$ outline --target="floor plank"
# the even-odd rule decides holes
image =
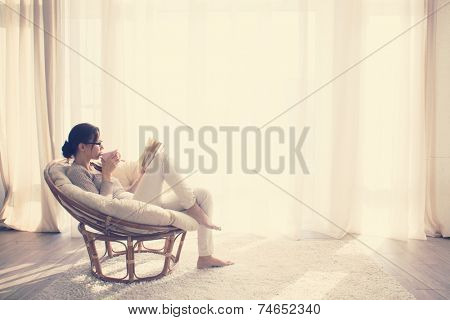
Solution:
[[[423,300],[446,300],[446,298],[436,291],[434,290],[426,290],[414,289],[410,291],[416,298],[416,299]]]
[[[51,280],[81,258],[85,253],[85,249],[84,244],[81,239],[71,239],[70,237],[59,234],[41,233],[34,233],[11,231],[0,232],[0,242],[9,244],[8,246],[0,248],[0,299],[25,299],[33,294],[34,291],[43,289],[46,286],[51,283]]]
[[[445,297],[445,299],[450,300],[450,290],[436,290],[438,293]]]

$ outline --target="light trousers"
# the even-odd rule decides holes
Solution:
[[[150,164],[147,168],[135,190],[133,199],[152,204],[163,208],[182,212],[197,203],[212,221],[213,206],[211,193],[207,190],[202,188],[191,188],[186,181],[175,169],[163,147],[161,146]],[[199,256],[207,256],[212,255],[214,249],[213,247],[212,230],[202,225],[198,226],[198,250]],[[169,185],[169,191],[163,190],[163,184],[164,180]]]

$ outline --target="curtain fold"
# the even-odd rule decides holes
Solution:
[[[4,214],[6,207],[9,202],[10,194],[9,190],[9,186],[6,182],[5,175],[3,171],[3,167],[1,157],[1,152],[0,154],[0,225],[2,224],[5,219]]]
[[[17,230],[43,232],[60,232],[67,219],[45,183],[42,173],[46,164],[56,157],[59,148],[55,145],[56,104],[62,88],[60,65],[58,61],[57,37],[61,35],[61,9],[59,1],[45,0],[13,0],[0,4],[3,19],[4,37],[5,72],[4,76],[6,80],[3,92],[2,117],[2,141],[1,150],[3,167],[5,171],[5,179],[11,193],[11,199],[5,210],[5,224]]]

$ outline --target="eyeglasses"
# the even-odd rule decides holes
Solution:
[[[96,142],[84,143],[86,144],[90,144],[95,145],[102,146],[103,141],[98,141],[100,142]]]

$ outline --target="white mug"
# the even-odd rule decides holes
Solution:
[[[105,160],[107,160],[116,155],[117,154],[119,159],[121,158],[121,154],[116,150],[118,149],[111,151],[103,153],[102,153],[101,157]]]

